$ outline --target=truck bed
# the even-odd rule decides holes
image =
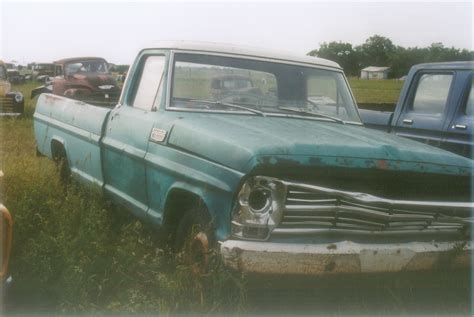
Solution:
[[[55,145],[62,147],[66,153],[71,168],[71,172],[76,174],[82,178],[93,182],[101,186],[103,183],[103,177],[100,164],[100,157],[101,153],[99,144],[102,134],[104,123],[111,109],[96,106],[75,100],[51,94],[41,94],[38,100],[34,117],[34,125],[37,148],[40,153],[50,158],[53,158]]]

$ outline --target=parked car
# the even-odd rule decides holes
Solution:
[[[13,221],[10,213],[6,207],[2,203],[1,191],[0,194],[0,245],[1,249],[0,256],[1,254],[0,262],[0,282],[3,284],[12,281],[8,274],[8,268],[11,250],[12,240],[12,233]],[[3,173],[0,169],[0,181],[3,176]]]
[[[227,266],[243,272],[261,273],[320,275],[349,273],[394,272],[469,267],[473,247],[469,237],[472,222],[471,181],[474,163],[466,158],[403,138],[365,128],[361,123],[355,102],[341,68],[337,63],[309,56],[302,57],[216,44],[173,42],[142,49],[129,72],[119,104],[112,110],[46,93],[38,99],[34,116],[35,137],[39,153],[63,163],[62,175],[66,178],[70,175],[92,186],[96,186],[136,215],[159,226],[161,233],[175,249],[183,251],[195,272],[206,272],[210,248],[216,248]],[[225,76],[245,71],[253,78],[267,77],[267,90],[275,93],[251,104],[218,100],[212,92],[211,83],[216,76]]]
[[[0,60],[0,116],[15,116],[23,114],[24,110],[24,99],[22,93],[18,92],[11,91],[11,85],[8,79],[8,74],[4,63]]]
[[[32,90],[31,97],[32,98],[39,94],[46,92],[51,92],[54,94],[71,98],[86,101],[98,105],[103,105],[108,106],[115,105],[120,95],[120,89],[115,80],[109,71],[108,64],[103,58],[95,57],[83,57],[79,58],[71,58],[55,61],[55,75],[50,82],[45,85]]]
[[[412,67],[406,79],[394,112],[388,111],[383,112],[371,110],[360,110],[362,120],[367,127],[385,131],[435,146],[472,158],[474,143],[473,139],[474,129],[474,99],[473,86],[474,62],[446,62],[444,63],[433,63],[416,65]]]

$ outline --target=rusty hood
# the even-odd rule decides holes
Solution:
[[[389,134],[368,129],[362,126],[350,125],[314,120],[290,118],[229,115],[206,115],[194,114],[175,122],[168,140],[170,145],[223,165],[246,173],[263,164],[290,167],[294,165],[300,167],[321,165],[335,167],[411,171],[419,173],[430,173],[460,175],[472,174],[473,161],[443,150]]]
[[[73,84],[88,86],[90,89],[97,90],[99,86],[104,85],[111,85],[116,86],[116,82],[112,75],[107,73],[77,73],[71,76],[70,83]]]

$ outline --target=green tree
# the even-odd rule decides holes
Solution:
[[[355,48],[361,54],[362,64],[363,67],[372,66],[390,66],[390,62],[392,57],[396,50],[396,46],[392,42],[391,40],[385,37],[378,35],[373,35],[366,40],[365,43]]]
[[[359,71],[359,65],[358,56],[350,43],[336,42],[328,42],[330,43],[323,42],[318,50],[309,51],[308,55],[315,56],[331,60],[337,62],[344,70],[346,74],[351,75],[357,75]]]

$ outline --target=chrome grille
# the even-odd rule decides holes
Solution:
[[[459,231],[466,228],[474,221],[472,214],[474,204],[469,202],[438,202],[391,200],[367,194],[342,191],[311,185],[286,182],[287,194],[283,218],[275,232],[310,232],[314,230],[328,229],[345,230],[379,233],[419,231],[429,232],[444,231]]]
[[[0,97],[0,113],[11,113],[15,112],[15,111],[12,98]]]

